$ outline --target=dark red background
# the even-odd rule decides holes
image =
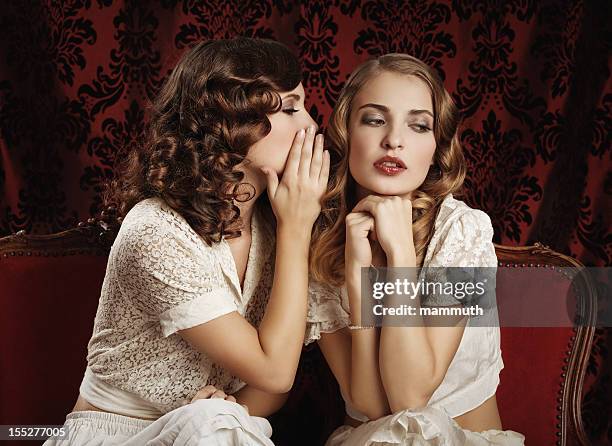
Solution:
[[[493,221],[496,243],[522,245],[540,241],[589,265],[610,266],[612,251],[609,204],[612,192],[611,149],[612,82],[610,76],[612,38],[610,1],[595,1],[473,0],[445,2],[421,1],[314,1],[301,4],[280,0],[242,2],[161,0],[137,1],[86,0],[55,2],[4,1],[0,13],[0,236],[23,229],[32,233],[50,233],[69,228],[99,211],[101,184],[110,178],[117,149],[137,144],[146,118],[144,108],[182,52],[196,40],[244,35],[274,38],[291,46],[302,60],[310,112],[323,126],[348,74],[361,61],[386,52],[408,52],[437,68],[465,117],[461,138],[469,161],[467,204],[487,211]],[[610,331],[598,330],[588,372],[583,411],[588,433],[597,445],[612,437],[609,409],[612,405]]]

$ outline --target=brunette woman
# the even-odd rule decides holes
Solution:
[[[320,211],[320,199],[326,188],[330,159],[306,109],[298,59],[283,45],[274,41],[238,38],[200,43],[183,56],[154,101],[144,146],[128,154],[110,197],[125,217],[111,250],[92,335],[88,346],[87,367],[76,405],[65,421],[69,429],[69,440],[58,444],[87,445],[143,444],[270,445],[271,428],[265,417],[280,408],[293,382],[303,342],[307,307],[308,253],[312,226]]]

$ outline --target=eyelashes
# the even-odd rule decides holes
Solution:
[[[384,119],[378,118],[365,118],[361,120],[363,124],[377,127],[385,124]],[[410,127],[414,128],[418,133],[425,133],[432,130],[428,125],[422,124],[410,124]]]
[[[361,122],[365,124],[379,126],[384,124],[384,120],[375,118],[364,118]]]
[[[416,124],[412,126],[415,127],[419,130],[416,131],[420,133],[425,133],[432,130],[431,129],[431,128],[425,125],[417,124]]]
[[[288,115],[292,115],[298,112],[299,110],[300,109],[290,108],[288,109],[283,109],[282,112],[288,114]]]

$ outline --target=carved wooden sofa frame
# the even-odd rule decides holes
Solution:
[[[101,214],[100,218],[79,223],[78,227],[50,235],[28,235],[23,231],[0,239],[0,268],[2,260],[14,256],[36,256],[53,257],[83,254],[107,256],[122,220],[117,218],[113,209],[109,208]],[[579,444],[584,446],[589,444],[584,428],[581,414],[582,388],[594,337],[594,323],[573,327],[574,334],[569,342],[560,374],[557,404],[556,444],[561,445]],[[494,245],[500,266],[520,266],[543,267],[551,266],[577,268],[583,267],[577,260],[554,251],[544,245],[537,243],[533,246],[521,247],[513,247]],[[586,283],[582,302],[582,311],[593,321],[596,310],[596,294],[592,283]]]

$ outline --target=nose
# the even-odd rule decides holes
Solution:
[[[399,126],[393,125],[388,126],[388,132],[386,133],[382,142],[383,148],[387,150],[403,149],[405,146],[404,136]]]

